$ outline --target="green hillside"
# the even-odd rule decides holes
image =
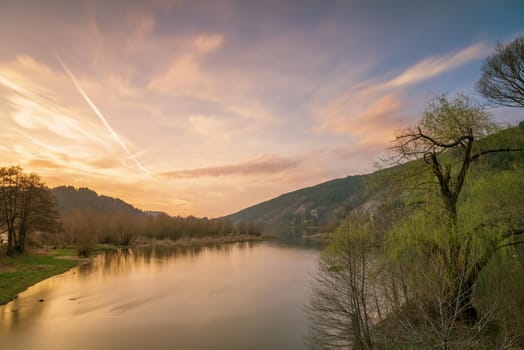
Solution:
[[[329,181],[324,183],[284,194],[270,200],[249,207],[226,217],[234,222],[244,221],[257,223],[267,232],[277,234],[286,233],[314,234],[320,232],[331,231],[338,223],[344,217],[353,209],[362,207],[373,215],[380,211],[382,216],[390,210],[392,205],[401,200],[396,179],[405,179],[409,174],[409,167],[417,167],[417,160],[406,164],[385,169],[365,175],[348,177]],[[479,142],[479,149],[514,148],[524,148],[524,121],[518,126],[502,130],[495,134],[487,137]],[[512,152],[488,154],[472,166],[484,171],[507,169],[524,162],[524,152]],[[391,197],[400,196],[396,200]]]
[[[364,185],[362,176],[349,176],[345,178],[332,180],[318,185],[287,193],[275,198],[244,209],[226,217],[236,222],[242,221],[255,222],[261,225],[264,230],[276,233],[283,231],[298,231],[302,233],[313,233],[335,224],[353,208],[361,204],[363,199]]]

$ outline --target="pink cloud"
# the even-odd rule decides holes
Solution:
[[[459,67],[460,66],[475,59],[484,57],[490,53],[491,49],[489,46],[484,43],[476,43],[461,50],[455,53],[454,53],[426,58],[420,62],[410,67],[396,77],[387,82],[382,86],[385,88],[410,85],[418,83]]]
[[[243,163],[231,164],[227,165],[206,167],[200,168],[160,173],[158,175],[162,177],[167,177],[173,179],[180,179],[204,177],[237,176],[245,176],[277,173],[297,166],[301,162],[298,160],[291,160],[278,157],[270,157],[266,159],[253,160]]]
[[[374,144],[386,146],[389,140],[393,138],[394,130],[411,117],[406,111],[406,103],[404,97],[407,93],[407,87],[416,84],[457,68],[466,63],[484,56],[488,53],[489,47],[483,43],[476,43],[456,52],[426,58],[417,63],[390,79],[374,79],[361,82],[352,87],[348,92],[316,108],[315,113],[318,123],[315,129],[328,131],[337,134],[345,134],[356,136],[360,144]]]

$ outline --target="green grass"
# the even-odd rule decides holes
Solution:
[[[0,256],[0,305],[6,303],[15,298],[18,294],[26,289],[30,286],[40,281],[50,277],[64,272],[77,265],[78,262],[73,260],[57,259],[56,256],[32,255],[22,255],[14,257]]]
[[[49,277],[63,273],[78,264],[78,260],[68,259],[61,259],[58,257],[77,257],[77,247],[66,247],[51,251],[48,255],[25,254],[12,257],[7,257],[4,250],[0,248],[0,305],[6,304],[17,296],[21,292],[25,290],[32,285]],[[94,255],[115,249],[114,247],[104,246],[99,246],[91,253]]]

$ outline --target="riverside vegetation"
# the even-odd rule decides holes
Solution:
[[[524,195],[524,121],[516,127],[502,129],[493,123],[487,110],[460,93],[455,97],[439,96],[429,103],[420,121],[412,127],[399,131],[387,161],[394,166],[366,177],[361,205],[354,207],[337,228],[330,244],[320,258],[309,309],[312,326],[309,341],[312,349],[524,349],[524,343]],[[524,105],[524,36],[505,46],[499,44],[494,55],[487,59],[477,90],[492,102],[521,109]]]
[[[144,212],[118,199],[97,195],[94,191],[84,188],[77,189],[63,186],[52,189],[48,189],[36,174],[26,174],[20,166],[0,167],[0,233],[8,233],[0,237],[0,304],[6,303],[32,284],[49,277],[63,272],[80,263],[85,263],[90,255],[113,249],[135,245],[187,246],[219,244],[250,241],[258,241],[264,238],[256,224],[241,221],[234,224],[229,219],[210,219],[206,218],[171,216],[161,212]]]

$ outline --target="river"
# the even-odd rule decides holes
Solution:
[[[10,303],[0,308],[0,343],[2,349],[36,349],[40,350],[75,349],[83,350],[124,349],[180,349],[217,350],[268,349],[297,350],[306,348],[304,338],[309,327],[304,308],[308,300],[311,276],[314,271],[319,250],[282,245],[272,242],[257,243],[238,243],[213,247],[182,249],[142,249],[108,253],[95,258],[93,262],[36,284]]]

